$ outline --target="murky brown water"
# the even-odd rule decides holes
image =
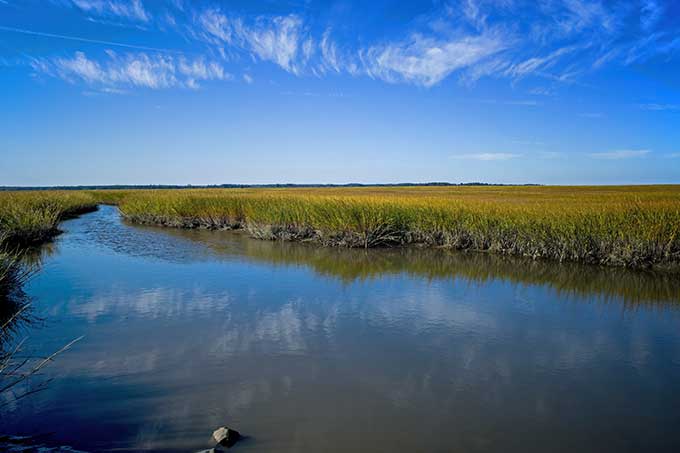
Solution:
[[[122,224],[114,207],[104,207],[98,212],[65,223],[66,233],[46,250],[43,268],[25,290],[34,298],[33,311],[46,321],[25,329],[33,352],[50,353],[80,334],[86,337],[49,367],[44,378],[54,378],[49,389],[3,411],[0,430],[20,434],[51,433],[53,441],[89,451],[195,451],[209,446],[212,430],[221,425],[233,426],[249,437],[233,451],[254,452],[556,452],[680,451],[680,280],[674,276],[428,250],[337,250],[305,245],[256,241],[237,233],[167,230]]]

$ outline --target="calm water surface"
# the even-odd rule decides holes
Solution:
[[[248,436],[234,451],[253,452],[573,452],[680,451],[680,283],[671,276],[581,266],[537,263],[483,255],[421,250],[342,250],[250,240],[241,234],[142,228],[122,223],[115,208],[103,206],[98,212],[64,223],[65,234],[45,249],[42,269],[27,287],[35,313],[45,321],[25,329],[32,350],[45,355],[81,335],[86,337],[47,368],[44,378],[54,378],[49,387],[2,414],[0,430],[15,433],[52,433],[53,440],[89,451],[195,451],[209,446],[213,428],[230,425]]]

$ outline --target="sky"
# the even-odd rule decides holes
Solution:
[[[673,0],[482,0],[421,1],[89,0],[0,0],[0,186],[120,184],[327,183],[470,182],[562,184],[625,184],[680,183],[680,2]]]

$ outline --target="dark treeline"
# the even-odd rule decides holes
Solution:
[[[116,189],[192,189],[217,188],[322,188],[327,187],[331,188],[344,187],[397,187],[460,186],[506,186],[510,185],[517,186],[539,186],[539,184],[505,184],[476,182],[460,183],[438,182],[428,182],[426,183],[365,183],[329,184],[297,184],[291,183],[269,184],[230,184],[208,185],[89,185],[67,186],[22,186],[18,187],[6,186],[0,186],[0,191],[44,190],[93,190]]]

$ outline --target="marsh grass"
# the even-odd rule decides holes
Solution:
[[[329,246],[362,247],[417,245],[481,251],[543,259],[632,267],[675,266],[680,262],[680,186],[637,186],[630,187],[469,187],[270,189],[234,189],[141,191],[129,193],[119,201],[120,211],[129,221],[175,227],[220,229],[243,228],[252,236],[260,239],[313,241]]]
[[[48,191],[50,192],[5,192],[0,194],[0,234],[3,239],[2,243],[20,246],[34,245],[44,242],[59,233],[58,226],[59,222],[67,218],[96,209],[97,201],[92,195],[84,192]]]
[[[132,190],[17,192],[0,193],[0,231],[4,232],[7,243],[29,244],[42,242],[58,232],[58,223],[66,217],[96,208],[97,203],[116,204],[127,221],[181,228],[242,229],[257,239],[308,241],[324,245],[357,248],[404,246],[408,245],[491,252],[533,258],[641,268],[655,266],[676,268],[680,261],[680,186],[528,187],[524,186],[474,187],[380,187],[334,188]]]

